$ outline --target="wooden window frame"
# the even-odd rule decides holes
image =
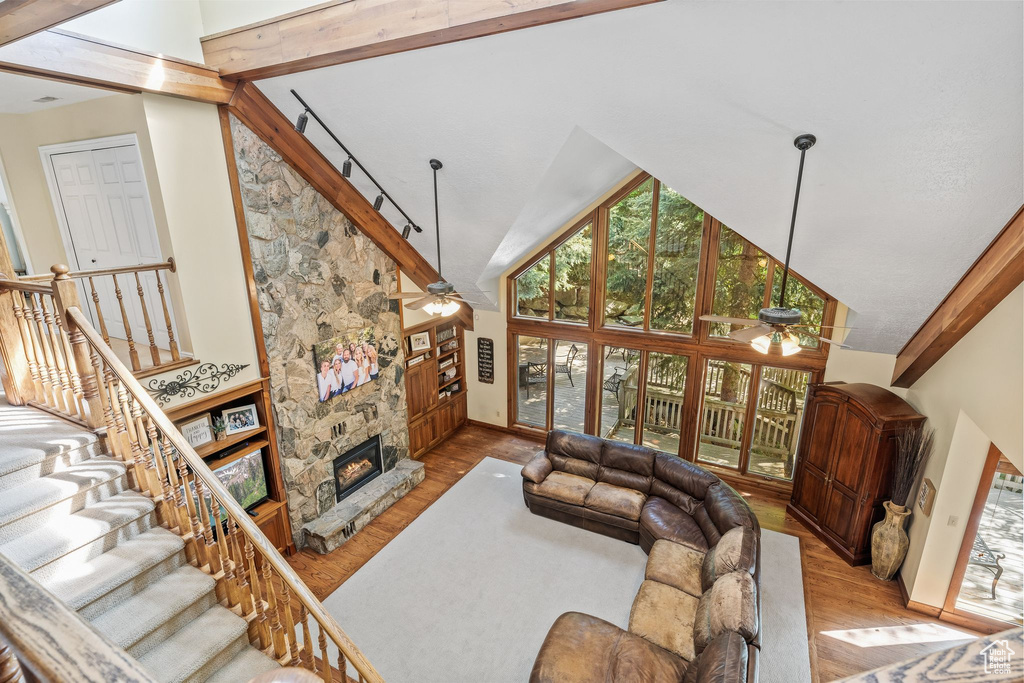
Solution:
[[[653,283],[651,263],[656,236],[659,181],[653,178],[651,227],[643,329],[604,324],[609,216],[612,207],[653,176],[643,172],[627,180],[601,204],[554,237],[548,245],[509,275],[506,297],[508,356],[508,429],[528,437],[543,439],[551,425],[554,373],[548,372],[548,419],[544,429],[518,421],[517,381],[518,335],[549,339],[549,365],[556,340],[588,344],[588,357],[585,420],[587,434],[597,434],[606,348],[610,346],[640,350],[641,356],[638,387],[638,422],[633,443],[642,443],[646,407],[647,363],[649,351],[688,357],[683,419],[678,457],[696,463],[701,404],[706,368],[709,359],[746,363],[753,367],[750,393],[759,382],[762,366],[810,372],[810,382],[822,382],[830,345],[822,343],[817,349],[804,347],[800,353],[785,358],[774,344],[769,354],[762,354],[744,343],[710,336],[710,324],[699,317],[712,311],[722,224],[705,210],[694,302],[694,322],[691,334],[649,329]],[[588,323],[554,319],[555,250],[588,224],[592,225],[591,278]],[[518,316],[517,278],[545,257],[550,259],[549,309],[547,319]],[[732,479],[783,492],[790,490],[793,482],[747,471],[756,403],[749,395],[740,470],[700,463],[725,479]],[[821,326],[833,326],[839,301],[792,270],[789,274],[825,301]],[[763,249],[754,245],[768,260],[765,298],[770,300],[775,265],[783,263]]]
[[[986,502],[1000,464],[1000,460],[1006,458],[992,442],[989,449],[981,474],[976,494],[966,526],[954,569],[943,605],[938,616],[942,620],[964,627],[987,633],[996,633],[1007,629],[1021,627],[1015,622],[1007,622],[956,608],[956,603],[966,574],[970,552],[979,529]]]

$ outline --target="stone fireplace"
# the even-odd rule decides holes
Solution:
[[[334,459],[333,466],[336,496],[336,501],[340,502],[364,485],[382,474],[383,470],[380,437],[376,435]]]

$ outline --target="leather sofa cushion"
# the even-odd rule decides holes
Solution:
[[[715,637],[726,631],[733,631],[739,634],[748,642],[753,640],[759,629],[756,588],[752,575],[744,571],[737,571],[722,576],[715,581],[712,587],[701,596],[696,612],[693,634],[694,645],[698,653],[703,651]]]
[[[675,588],[655,581],[644,580],[634,600],[629,617],[629,631],[681,657],[689,662],[695,658],[694,625],[699,602],[697,598]]]
[[[658,452],[655,457],[653,477],[700,501],[704,500],[708,488],[720,481],[718,477],[698,466],[669,454]]]
[[[594,486],[596,482],[592,479],[563,472],[554,471],[546,477],[542,483],[538,484],[528,480],[524,480],[524,487],[527,492],[540,496],[578,505],[583,506],[587,495]]]
[[[608,514],[636,521],[638,520],[647,496],[633,489],[616,486],[599,481],[587,494],[584,504],[587,508]]]
[[[658,479],[654,478],[651,483],[650,495],[660,497],[665,499],[688,514],[692,515],[703,505],[701,501]]]
[[[749,663],[747,643],[738,633],[727,631],[712,640],[708,646],[688,667],[681,683],[734,683],[746,681]]]
[[[530,678],[531,683],[595,683],[609,681],[633,681],[645,683],[676,683],[682,679],[687,667],[684,660],[608,622],[586,614],[569,612],[559,616],[549,631],[534,663]]]
[[[756,517],[750,507],[736,491],[723,482],[719,482],[716,486],[710,487],[704,500],[704,508],[720,535],[738,526],[743,526],[755,529],[759,528]],[[716,543],[718,539],[708,538],[709,542]]]
[[[553,430],[547,435],[546,450],[555,470],[561,471],[597,480],[600,467],[603,440],[598,437],[561,430]]]
[[[521,473],[523,478],[538,484],[542,483],[547,476],[552,472],[553,466],[550,460],[544,451],[535,455],[523,468]]]
[[[733,528],[722,535],[718,543],[712,546],[704,558],[700,572],[700,580],[702,587],[702,591],[710,589],[718,577],[734,571],[744,571],[753,574],[755,568],[757,549],[757,538],[755,532],[751,529],[742,526]]]
[[[705,553],[667,540],[657,540],[651,548],[646,565],[645,576],[647,580],[656,581],[673,587],[699,599],[704,591],[701,585],[701,567],[705,561]]]
[[[646,447],[636,445],[605,441],[601,457],[601,467],[597,479],[604,482],[623,487],[631,488],[646,494],[650,493],[654,466],[654,451]]]
[[[700,528],[693,518],[663,498],[652,496],[647,501],[641,513],[639,523],[656,539],[666,539],[692,548],[702,552],[707,552],[708,544]]]

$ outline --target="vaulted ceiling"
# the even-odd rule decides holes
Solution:
[[[296,89],[424,229],[411,243],[433,263],[435,259],[430,157],[446,163],[439,179],[443,274],[465,293],[497,300],[496,278],[637,166],[645,169],[772,254],[784,256],[798,156],[791,142],[797,133],[814,132],[819,142],[808,154],[793,256],[793,268],[852,308],[855,329],[848,341],[857,349],[896,352],[1019,207],[1024,199],[1022,5],[1018,2],[669,2],[657,4],[259,81],[258,86],[292,119],[302,110],[288,90]],[[340,168],[345,156],[312,121],[306,135]],[[356,170],[351,180],[372,201],[376,191]],[[383,213],[399,228],[405,223],[387,206]]]

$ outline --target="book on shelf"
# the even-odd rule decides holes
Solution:
[[[454,360],[450,359],[446,359],[448,360],[442,361],[439,365],[439,370],[443,370],[450,367],[454,364]]]
[[[407,360],[407,367],[411,367],[424,361],[424,359],[429,358],[429,353],[425,354],[414,357]]]

